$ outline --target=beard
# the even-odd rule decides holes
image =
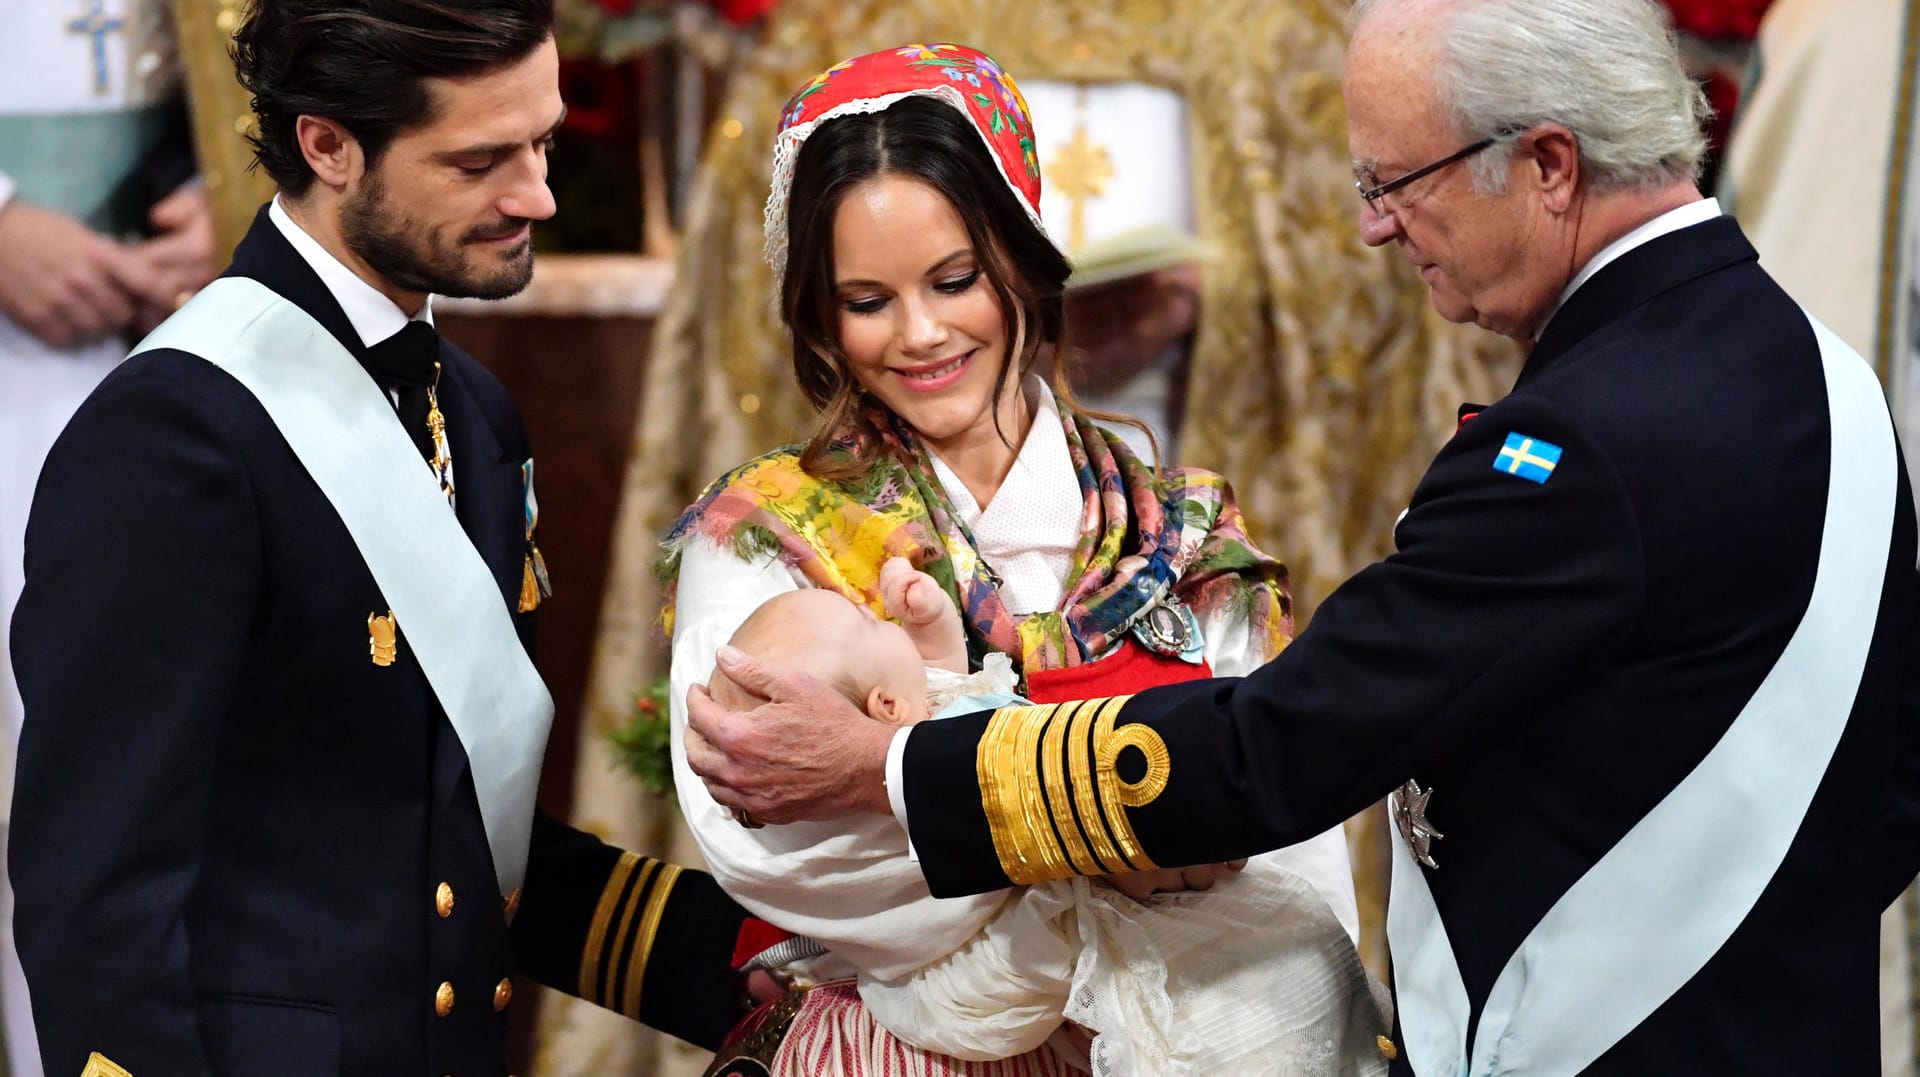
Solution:
[[[361,188],[347,199],[341,209],[342,238],[349,249],[394,286],[405,291],[490,300],[507,298],[524,290],[532,278],[534,257],[530,238],[501,253],[485,252],[477,266],[466,245],[513,235],[528,223],[524,218],[506,218],[470,229],[453,245],[443,243],[437,231],[423,227],[417,219],[391,203],[380,171],[369,171]]]

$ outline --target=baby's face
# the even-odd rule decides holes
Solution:
[[[905,628],[897,623],[877,617],[869,607],[843,600],[839,603],[845,613],[833,627],[832,648],[855,682],[864,689],[883,688],[907,704],[910,722],[925,718],[926,677],[925,662]]]
[[[908,632],[899,624],[876,617],[870,608],[823,589],[806,589],[783,597],[784,623],[794,635],[786,644],[806,657],[802,664],[819,679],[847,680],[868,700],[877,687],[901,702],[891,720],[905,723],[925,718],[926,680],[925,663]]]

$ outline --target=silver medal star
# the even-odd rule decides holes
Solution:
[[[1437,870],[1437,864],[1430,855],[1431,841],[1445,837],[1424,817],[1433,789],[1423,790],[1416,780],[1409,779],[1392,797],[1392,814],[1396,826],[1417,861],[1428,868]]]

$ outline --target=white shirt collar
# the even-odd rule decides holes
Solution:
[[[1716,198],[1708,197],[1668,211],[1648,221],[1606,246],[1589,261],[1563,290],[1547,320],[1542,323],[1540,333],[1534,334],[1537,340],[1552,319],[1578,289],[1606,266],[1632,250],[1663,236],[1719,217],[1723,213]]]
[[[310,266],[342,309],[364,345],[369,347],[394,335],[412,319],[433,324],[431,295],[411,319],[390,299],[350,269],[303,229],[285,210],[280,197],[276,196],[270,206],[269,217],[292,246]]]
[[[978,553],[1000,578],[1000,593],[1013,613],[1024,614],[1057,609],[1062,600],[1086,509],[1058,406],[1044,379],[1029,375],[1024,387],[1033,406],[1034,421],[1020,448],[1014,465],[983,511],[963,483],[936,453],[930,452],[934,470],[955,511],[972,532]]]

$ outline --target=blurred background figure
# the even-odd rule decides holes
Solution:
[[[1183,95],[1170,88],[1138,82],[1076,83],[1030,79],[1022,86],[1034,119],[1038,158],[1044,174],[1041,215],[1052,239],[1075,266],[1067,287],[1075,353],[1065,358],[1082,403],[1091,408],[1135,416],[1151,428],[1163,463],[1179,462],[1178,439],[1194,332],[1198,324],[1207,248],[1197,236],[1189,120]],[[1131,427],[1115,428],[1143,459],[1153,460],[1152,446]]]
[[[126,352],[130,341],[162,320],[218,269],[207,195],[196,179],[169,10],[163,0],[9,0],[0,21],[0,710],[6,738],[0,745],[0,791],[10,800],[21,707],[7,654],[8,622],[22,585],[22,538],[33,488],[44,454],[81,400]],[[14,1077],[39,1077],[41,1068],[12,933],[12,890],[0,883],[0,993],[8,1058]],[[4,854],[6,802],[0,802],[0,854]]]

